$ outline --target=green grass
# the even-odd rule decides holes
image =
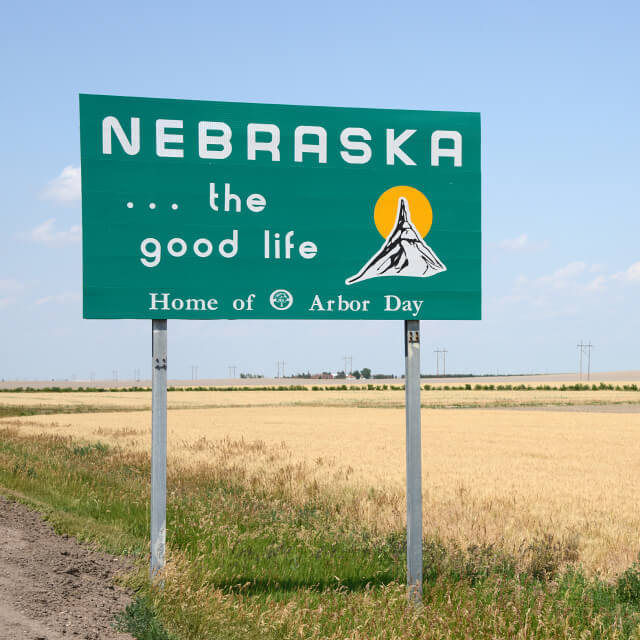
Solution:
[[[168,633],[158,618],[157,614],[148,600],[142,597],[138,597],[128,606],[125,611],[118,615],[114,626],[116,630],[130,633],[136,640],[177,640],[174,635]]]
[[[0,486],[44,512],[58,531],[96,542],[111,552],[138,554],[140,569],[126,580],[140,596],[119,621],[144,640],[272,639],[457,638],[478,640],[500,638],[640,638],[640,570],[636,563],[613,584],[586,575],[576,566],[565,569],[566,560],[575,560],[576,549],[561,545],[550,535],[531,542],[524,556],[517,559],[488,544],[461,549],[427,537],[424,546],[425,599],[421,608],[407,608],[405,586],[405,540],[402,532],[379,536],[359,525],[352,505],[359,497],[346,491],[331,493],[317,485],[305,468],[266,458],[269,471],[250,473],[243,461],[243,454],[262,455],[260,444],[223,442],[207,466],[170,468],[168,480],[168,565],[162,589],[147,580],[149,457],[111,447],[50,436],[24,437],[12,429],[0,430]]]

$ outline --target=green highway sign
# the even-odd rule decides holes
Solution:
[[[82,177],[84,318],[464,319],[481,319],[481,220],[480,115],[474,113],[299,106],[80,95]]]

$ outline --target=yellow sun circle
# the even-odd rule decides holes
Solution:
[[[423,238],[427,235],[432,225],[433,216],[431,204],[424,194],[417,189],[409,186],[396,186],[387,190],[378,198],[374,210],[374,219],[376,227],[383,238],[387,238],[395,224],[400,198],[406,198],[411,221]]]

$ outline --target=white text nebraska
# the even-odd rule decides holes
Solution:
[[[234,159],[238,156],[237,144],[232,142],[233,131],[230,125],[221,121],[199,121],[196,129],[192,124],[186,128],[183,119],[155,119],[155,152],[158,157],[185,158],[185,133],[196,138],[199,158],[210,160],[223,160],[234,154]],[[321,164],[327,163],[328,157],[334,154],[333,145],[339,146],[339,156],[346,164],[357,165],[369,163],[373,156],[371,131],[361,127],[346,127],[340,133],[337,141],[330,141],[326,127],[314,125],[298,125],[293,131],[293,162],[304,163],[305,157]],[[462,134],[455,130],[419,131],[415,129],[404,129],[386,128],[384,140],[386,165],[401,164],[415,167],[416,161],[401,147],[416,133],[422,144],[430,148],[430,166],[440,166],[440,158],[452,158],[454,167],[462,167]],[[256,160],[258,152],[273,162],[281,161],[281,132],[279,126],[271,123],[247,123],[243,133],[246,137],[246,146],[239,151],[250,161]],[[118,118],[110,114],[102,119],[102,154],[112,155],[114,138],[127,155],[137,155],[141,150],[141,118],[132,116],[128,124],[128,134]],[[292,132],[287,131],[285,135],[289,138]],[[443,147],[440,141],[447,141]]]

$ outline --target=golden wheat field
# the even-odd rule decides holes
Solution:
[[[422,413],[424,514],[425,533],[463,544],[495,543],[515,552],[537,537],[550,533],[570,545],[577,545],[580,560],[588,570],[612,575],[628,567],[640,550],[640,413],[510,409],[424,409]],[[170,460],[206,464],[217,441],[224,439],[264,442],[266,451],[277,452],[277,458],[307,464],[325,486],[346,487],[361,494],[361,516],[379,532],[404,526],[404,410],[395,406],[403,402],[403,392],[332,391],[328,392],[177,392],[170,395],[168,432]],[[148,450],[150,443],[150,413],[138,411],[42,415],[0,420],[17,426],[24,433],[55,433]],[[150,393],[40,394],[3,394],[3,402],[69,406],[74,403],[138,409],[148,405]],[[492,392],[423,392],[423,402],[430,402],[432,393],[447,407],[451,394],[459,401],[472,403]],[[510,405],[546,393],[557,399],[561,392],[495,392]],[[622,392],[593,392],[600,401],[615,403]],[[276,457],[248,456],[243,465],[265,465]],[[568,392],[568,403],[585,404],[588,392]],[[377,402],[367,407],[366,400]]]

